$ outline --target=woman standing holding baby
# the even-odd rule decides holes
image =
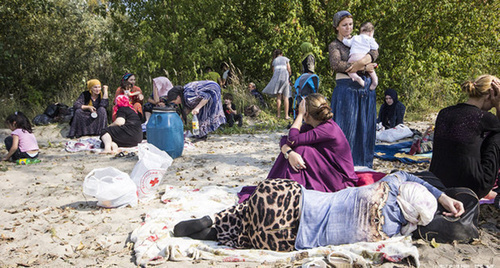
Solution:
[[[375,64],[374,62],[378,56],[378,50],[371,49],[368,53],[358,60],[352,63],[349,62],[350,54],[350,48],[341,41],[350,36],[353,30],[353,19],[351,14],[347,11],[339,11],[334,15],[333,22],[334,29],[337,34],[337,38],[329,44],[329,59],[331,67],[336,74],[336,86],[332,94],[331,107],[334,115],[333,119],[340,126],[350,144],[354,165],[372,167],[374,154],[376,123],[376,95],[375,90],[370,90],[372,80],[367,72],[373,72]],[[352,80],[348,73],[356,72],[363,77],[364,87],[357,82]]]

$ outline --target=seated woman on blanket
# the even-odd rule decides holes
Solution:
[[[87,80],[87,91],[82,92],[74,103],[74,115],[70,124],[70,129],[68,134],[68,138],[79,138],[82,136],[99,136],[108,123],[107,116],[107,108],[109,103],[108,98],[108,86],[104,85],[101,91],[101,82],[96,79]]]
[[[142,142],[143,134],[141,124],[141,120],[137,112],[131,104],[128,95],[118,95],[115,100],[114,112],[116,115],[116,120],[104,130],[101,137],[104,147],[104,151],[101,153],[118,153],[118,147],[133,147]]]
[[[131,104],[133,108],[138,114],[142,120],[144,118],[143,113],[143,107],[142,107],[144,96],[143,96],[141,88],[135,85],[136,81],[136,76],[131,73],[125,73],[120,82],[120,87],[118,87],[115,93],[115,97],[121,95],[126,95],[129,97]],[[112,116],[113,122],[116,118],[116,114],[117,113],[113,112]],[[132,84],[128,87],[130,88],[125,88],[125,85],[128,85],[128,83]],[[115,104],[116,107],[116,103]]]
[[[473,81],[467,81],[462,84],[462,88],[469,96],[467,101],[444,109],[439,112],[436,120],[433,145],[433,155],[430,167],[430,171],[441,180],[445,187],[466,187],[471,189],[481,198],[489,194],[498,178],[500,166],[500,79],[490,75],[482,75]],[[493,107],[496,111],[496,116],[489,112]],[[490,198],[496,197],[496,192],[491,192]]]
[[[306,188],[326,192],[334,192],[349,187],[354,187],[358,178],[355,173],[350,147],[341,129],[332,119],[333,115],[331,109],[324,96],[318,93],[312,93],[300,102],[298,114],[290,129],[288,136],[283,136],[280,143],[281,152],[275,162],[267,177],[268,179],[283,178],[294,180]],[[244,187],[240,195],[244,199],[252,193],[255,187]]]
[[[402,123],[404,118],[406,108],[398,99],[397,92],[393,89],[388,88],[385,92],[384,97],[384,102],[381,106],[379,110],[378,118],[377,119],[377,123],[381,123],[384,128],[387,129],[393,128]]]
[[[404,172],[396,172],[371,185],[359,187],[352,187],[333,193],[326,193],[306,189],[296,182],[288,179],[265,180],[258,185],[257,189],[247,201],[214,214],[215,224],[210,216],[192,220],[183,221],[174,226],[174,235],[206,240],[215,240],[224,245],[236,248],[250,248],[280,251],[290,251],[330,245],[338,245],[363,241],[372,242],[383,240],[398,235],[409,235],[420,225],[426,225],[432,220],[437,209],[437,201],[448,211],[442,214],[452,217],[457,217],[464,213],[463,203],[452,198],[415,176]]]
[[[153,79],[153,91],[148,99],[148,102],[144,105],[144,109],[146,122],[148,121],[150,117],[153,112],[154,107],[165,107],[167,103],[166,103],[168,91],[173,88],[171,81],[165,77],[161,76]]]

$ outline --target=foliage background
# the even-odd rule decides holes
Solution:
[[[240,81],[230,90],[242,92],[245,84],[253,80],[261,90],[271,78],[271,51],[280,47],[290,59],[295,79],[299,75],[300,45],[303,41],[310,41],[315,47],[317,72],[321,79],[321,92],[329,97],[335,85],[328,59],[328,45],[335,37],[332,26],[332,15],[339,10],[349,10],[355,18],[355,33],[360,23],[368,20],[374,23],[376,28],[375,37],[380,46],[379,69],[380,84],[377,90],[380,100],[385,89],[391,87],[396,89],[409,111],[428,112],[453,104],[463,99],[459,89],[460,83],[483,73],[498,75],[500,70],[500,1],[486,0],[459,1],[455,0],[388,0],[384,1],[364,0],[341,1],[319,0],[148,0],[10,0],[0,2],[0,116],[4,117],[15,110],[24,110],[31,116],[41,112],[49,103],[58,101],[70,104],[84,88],[86,79],[97,78],[109,85],[112,93],[124,72],[137,73],[138,84],[148,95],[151,91],[151,78],[165,74],[176,85],[202,78],[204,66],[211,66],[218,72],[222,62],[232,63]]]

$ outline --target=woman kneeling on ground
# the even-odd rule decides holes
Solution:
[[[143,134],[141,124],[141,120],[137,112],[130,103],[128,95],[118,95],[115,100],[116,105],[115,106],[116,120],[105,129],[101,137],[104,147],[104,151],[101,153],[118,153],[118,147],[133,147],[142,142]]]
[[[192,238],[206,240],[215,240],[224,245],[236,248],[251,248],[281,251],[290,251],[330,245],[338,245],[363,241],[372,242],[383,240],[398,235],[409,235],[420,225],[426,225],[432,220],[437,208],[437,201],[449,212],[442,212],[446,216],[457,217],[464,213],[464,208],[461,202],[449,197],[439,190],[417,177],[404,172],[396,172],[371,185],[359,187],[352,187],[333,193],[324,193],[306,189],[294,181],[285,179],[265,180],[258,185],[257,189],[247,201],[215,214],[215,224],[210,216],[178,223],[174,228],[174,236],[188,236]]]

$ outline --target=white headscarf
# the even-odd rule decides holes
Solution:
[[[403,182],[399,188],[399,194],[397,197],[397,202],[401,209],[405,219],[408,221],[407,225],[402,226],[401,231],[401,235],[408,235],[417,229],[417,225],[421,225],[425,226],[431,222],[437,209],[437,200],[423,185],[413,182]]]
[[[158,96],[161,97],[166,97],[168,94],[168,92],[173,86],[171,82],[168,78],[161,76],[162,77],[157,77],[153,79],[153,83],[154,83],[158,91]]]

